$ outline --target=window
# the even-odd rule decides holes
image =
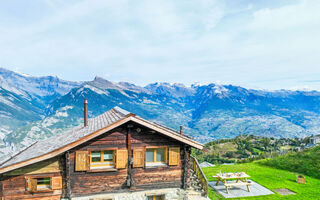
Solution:
[[[113,150],[104,150],[102,151],[91,151],[90,168],[91,169],[109,168],[114,168],[115,166],[115,151]]]
[[[101,162],[101,152],[99,151],[92,151],[91,154],[91,162],[93,163],[97,162]]]
[[[164,200],[164,195],[150,195],[152,196],[148,196],[147,199],[148,200]]]
[[[38,192],[43,192],[62,189],[62,177],[60,176],[54,176],[50,177],[26,177],[26,191],[29,192],[33,193]]]
[[[47,178],[39,178],[35,179],[37,180],[37,191],[46,190],[51,190],[51,178],[49,177]]]
[[[162,165],[166,163],[166,152],[167,152],[166,148],[147,148],[146,151],[146,164],[147,166]]]

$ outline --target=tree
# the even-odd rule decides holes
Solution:
[[[267,151],[268,151],[270,144],[270,140],[271,142],[270,138],[263,138],[262,140],[262,144],[266,152]]]

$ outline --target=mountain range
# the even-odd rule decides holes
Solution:
[[[214,84],[184,86],[183,84],[153,83],[144,87],[126,82],[112,82],[98,76],[92,81],[75,82],[63,80],[57,77],[50,76],[36,77],[0,68],[0,158],[7,156],[20,149],[27,147],[37,140],[48,137],[71,128],[82,123],[84,98],[88,99],[89,118],[99,115],[115,106],[118,106],[149,120],[177,129],[180,125],[184,125],[184,133],[203,143],[216,139],[233,137],[242,134],[250,134],[271,137],[303,137],[320,133],[320,91],[298,91],[284,90],[272,91],[248,89],[239,86]]]

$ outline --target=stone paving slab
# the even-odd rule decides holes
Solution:
[[[286,188],[281,188],[277,189],[274,189],[274,191],[282,195],[287,195],[296,194],[296,193]]]
[[[216,186],[216,182],[209,182],[209,185],[220,194],[224,197],[227,198],[247,197],[252,196],[257,196],[274,194],[273,192],[257,183],[251,180],[250,180],[252,185],[250,187],[251,192],[248,192],[246,186],[236,186],[229,188],[229,194],[226,193],[225,186],[224,187],[223,183],[219,182],[218,186]],[[235,179],[234,181],[228,181],[228,183],[235,183]]]

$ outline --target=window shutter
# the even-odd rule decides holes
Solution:
[[[164,152],[164,157],[165,163],[168,163],[168,149],[169,148],[165,147]]]
[[[84,171],[89,170],[89,157],[88,159],[89,152],[87,151],[76,151],[75,170],[76,171]]]
[[[30,192],[37,192],[37,179],[34,179],[30,178]]]
[[[27,178],[26,179],[26,191],[29,192],[36,192],[37,190],[37,179]]]
[[[51,177],[51,189],[54,190],[58,189],[62,189],[62,177],[60,176],[56,176],[58,177]]]
[[[145,158],[143,157],[145,157],[145,153],[144,149],[134,149],[133,152],[133,167],[144,167]]]
[[[180,159],[180,147],[173,147],[169,148],[169,163],[167,164],[172,165],[179,165]]]
[[[116,159],[116,168],[118,169],[122,168],[126,168],[127,167],[128,159],[128,151],[126,150],[117,150]]]

